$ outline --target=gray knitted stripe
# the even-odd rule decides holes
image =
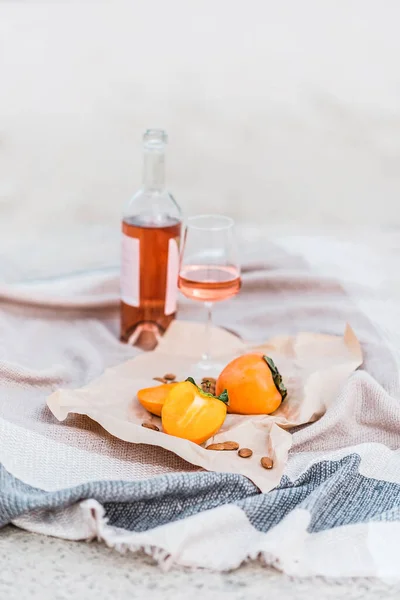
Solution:
[[[232,474],[220,474],[209,472],[183,473],[174,473],[136,482],[116,481],[106,481],[92,482],[53,492],[48,492],[30,486],[15,478],[0,465],[0,527],[5,525],[17,517],[32,510],[43,509],[59,509],[89,498],[96,499],[108,509],[111,524],[115,512],[115,518],[126,510],[126,528],[131,529],[143,530],[225,504],[236,502],[241,499],[259,493],[255,485],[243,476]]]
[[[344,525],[375,520],[400,520],[400,484],[365,477],[359,473],[360,455],[350,454],[338,461],[323,461],[314,464],[296,480],[292,482],[284,475],[279,487],[269,493],[246,499],[239,503],[247,515],[253,526],[262,531],[267,531],[295,508],[307,509],[312,514],[308,531],[316,532]]]
[[[142,531],[232,502],[242,508],[255,528],[264,532],[281,521],[294,508],[305,508],[311,513],[310,532],[315,532],[343,525],[373,520],[387,521],[400,520],[400,484],[368,478],[359,473],[360,456],[356,454],[350,454],[339,461],[324,461],[314,464],[293,483],[285,476],[278,487],[267,494],[260,494],[255,486],[246,478],[240,475],[205,472],[171,474],[137,482],[111,481],[93,482],[54,492],[47,492],[30,486],[15,478],[0,466],[0,527],[5,525],[22,514],[39,509],[59,509],[89,498],[97,499],[104,507],[110,524],[132,531]]]

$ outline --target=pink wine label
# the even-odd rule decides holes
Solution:
[[[179,258],[179,252],[177,240],[174,238],[170,238],[168,248],[168,264],[167,268],[166,291],[165,307],[164,311],[167,316],[175,312],[177,307],[177,288],[178,280]]]
[[[121,268],[120,280],[121,292],[121,298],[124,303],[134,307],[139,307],[140,303],[140,244],[139,239],[127,236],[126,234],[122,234]]]

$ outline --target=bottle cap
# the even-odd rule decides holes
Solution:
[[[167,134],[164,130],[160,129],[148,129],[143,136],[144,145],[146,149],[153,150],[162,150],[168,142],[168,138]]]

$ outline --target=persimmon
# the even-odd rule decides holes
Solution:
[[[170,383],[142,389],[137,392],[137,396],[138,400],[143,407],[147,409],[150,413],[157,416],[161,416],[161,411],[166,398],[173,387],[177,385],[177,383]]]
[[[270,414],[276,410],[287,395],[287,390],[283,383],[282,378],[272,359],[260,353],[249,353],[232,360],[223,370],[217,379],[216,390],[216,395],[227,389],[228,397],[228,412],[240,414]]]
[[[200,444],[204,442],[215,434],[221,427],[225,419],[227,411],[226,402],[226,394],[222,393],[219,398],[209,393],[203,392],[190,377],[186,382],[177,383],[167,396],[162,409],[162,426],[165,433]]]

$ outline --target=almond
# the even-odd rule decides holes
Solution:
[[[176,380],[176,375],[172,373],[167,373],[164,375],[164,379],[168,381],[172,381]]]
[[[267,457],[262,457],[260,462],[262,467],[266,469],[272,469],[273,465],[273,462],[271,458]]]
[[[155,431],[160,431],[158,427],[154,424],[149,422],[143,422],[141,426]]]
[[[237,450],[239,449],[239,445],[237,442],[231,441],[225,441],[227,442],[223,442],[224,450]]]
[[[251,449],[247,448],[242,448],[238,450],[238,455],[243,458],[248,458],[252,456],[253,452]]]
[[[224,444],[222,443],[214,443],[216,444],[211,444],[206,447],[206,450],[213,450],[220,451],[225,450]]]
[[[231,441],[227,441],[225,442],[212,444],[206,447],[207,450],[211,450],[226,451],[236,450],[239,448],[239,444],[237,442]]]

